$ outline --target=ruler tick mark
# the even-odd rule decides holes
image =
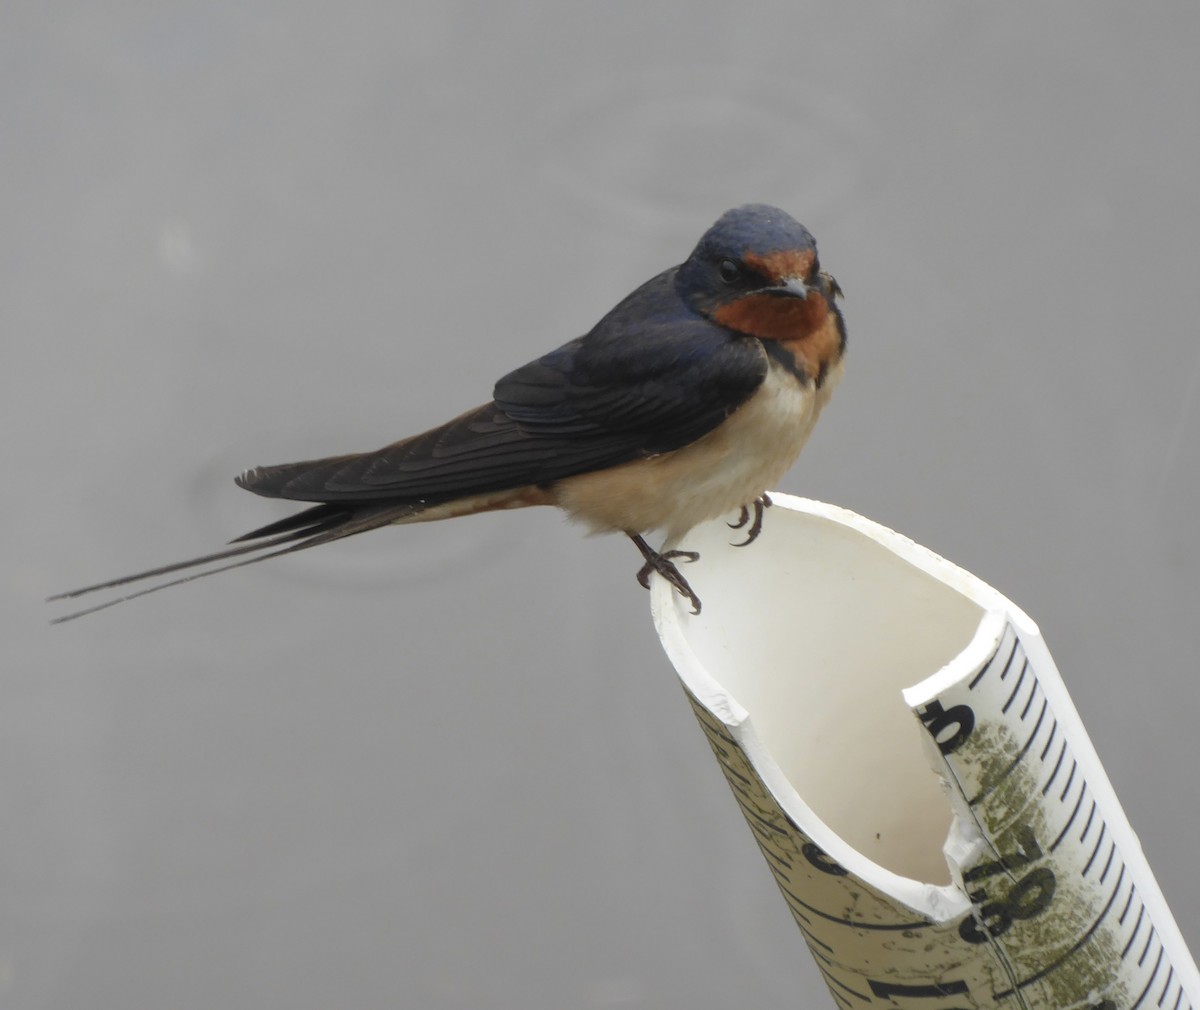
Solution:
[[[1139,901],[1139,912],[1135,924],[1134,929],[1125,947],[1122,951],[1120,956],[1122,960],[1126,957],[1129,951],[1133,945],[1140,930],[1145,911],[1144,907]]]
[[[1095,846],[1080,875],[1086,877],[1099,851],[1105,836],[1107,825],[1102,824],[1100,832]]]
[[[1084,798],[1087,793],[1086,783],[1081,783],[1080,793],[1075,805],[1070,816],[1058,835],[1049,847],[1049,851],[1053,852],[1063,840],[1075,819],[1080,809]],[[1094,811],[1095,805],[1093,800],[1093,809]]]
[[[1017,696],[1023,684],[1029,668],[1029,664],[1026,659],[1022,665],[1020,674],[1011,694],[1000,710],[1002,714],[1007,714],[1008,710]]]
[[[1111,867],[1114,858],[1116,854],[1116,846],[1115,842],[1110,842],[1110,848],[1108,857],[1098,882],[1103,883]]]
[[[1076,761],[1072,758],[1071,768],[1068,777],[1067,782],[1062,791],[1059,798],[1063,802],[1068,793],[1073,782],[1078,766]]]
[[[1051,727],[1051,731],[1046,743],[1039,757],[1040,760],[1044,762],[1047,754],[1051,747],[1058,730],[1058,720],[1055,718]]]
[[[1142,965],[1150,949],[1152,943],[1156,937],[1156,932],[1151,925],[1146,943],[1141,954],[1138,959],[1137,963],[1139,967]]]
[[[1018,648],[1018,643],[1014,638],[1014,644],[1004,668],[1000,675],[1000,680],[1005,680],[1011,668],[1012,663],[1016,656]]]
[[[1168,975],[1162,991],[1156,1003],[1161,1007],[1164,999],[1165,999],[1171,983],[1174,977],[1174,971],[1173,967],[1169,965]]]
[[[969,690],[973,690],[988,672],[992,670],[997,664],[998,658],[1003,648],[1003,642],[1011,637],[1012,643],[1008,659],[1005,665],[1006,669],[1016,651],[1018,644],[1017,638],[1012,632],[1011,625],[1006,630],[1001,642],[998,646],[995,654],[983,666],[967,686]]]
[[[1021,721],[1025,720],[1032,705],[1039,692],[1039,686],[1035,680],[1033,689],[1025,706],[1020,714]],[[1043,703],[1042,713],[1044,714],[1048,703],[1045,699]],[[1040,723],[1040,715],[1039,717],[1039,725]]]
[[[1051,775],[1049,779],[1043,787],[1041,791],[1043,796],[1047,794],[1059,771],[1066,753],[1066,742],[1065,738],[1062,742],[1057,760]]]
[[[1148,981],[1145,988],[1131,1008],[1131,1010],[1134,1010],[1141,1005],[1147,994],[1159,969],[1163,955],[1163,950],[1160,948],[1157,961]]]
[[[1093,800],[1090,812],[1082,832],[1079,837],[1079,841],[1083,842],[1088,834],[1095,814],[1096,808],[1095,802]]]
[[[829,979],[847,993],[861,1001],[866,1002],[873,1002],[868,996],[855,990],[828,972],[823,972]]]
[[[823,942],[814,935],[808,929],[803,930],[806,938],[810,944],[815,944],[831,954],[835,952],[835,948],[827,943]]]

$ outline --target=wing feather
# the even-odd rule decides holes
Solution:
[[[434,504],[461,496],[532,485],[547,485],[566,477],[671,451],[691,443],[716,427],[750,396],[766,376],[767,360],[760,343],[680,310],[662,289],[664,274],[627,299],[589,333],[510,373],[496,384],[493,400],[433,429],[372,452],[253,469],[237,479],[241,486],[265,496],[317,502],[405,501]]]

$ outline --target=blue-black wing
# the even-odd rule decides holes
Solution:
[[[668,271],[630,296],[589,333],[504,376],[495,386],[493,401],[434,429],[373,452],[254,469],[238,479],[242,487],[267,496],[314,502],[405,502],[432,504],[463,496],[531,485],[545,486],[566,477],[678,449],[714,429],[757,389],[767,373],[767,358],[759,341],[730,332],[685,309],[674,297]]]

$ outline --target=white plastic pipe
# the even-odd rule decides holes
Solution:
[[[704,604],[698,617],[661,578],[652,583],[652,610],[656,628],[763,855],[839,1007],[893,1006],[941,1010],[1012,1007],[1095,1010],[1182,1010],[1200,1005],[1200,976],[1036,626],[1020,609],[982,581],[889,529],[836,506],[775,494],[760,539],[744,549],[729,545],[736,537],[721,520],[697,527],[676,546],[702,554],[684,573]]]

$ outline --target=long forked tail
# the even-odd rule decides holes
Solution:
[[[329,503],[319,505],[254,530],[232,541],[230,547],[207,555],[121,577],[48,597],[48,602],[76,598],[83,595],[246,555],[252,556],[180,577],[53,619],[51,624],[59,624],[166,588],[282,555],[306,549],[383,526],[414,515],[421,507],[410,504],[394,504]]]

